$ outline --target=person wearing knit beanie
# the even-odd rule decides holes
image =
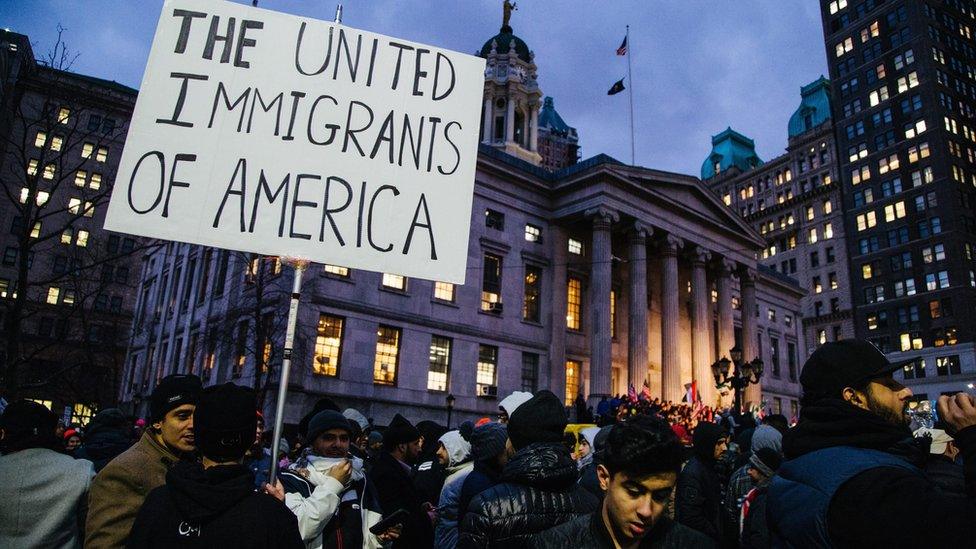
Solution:
[[[312,417],[308,423],[307,440],[310,447],[318,437],[324,432],[334,429],[341,429],[346,431],[347,435],[352,435],[352,428],[348,419],[338,411],[326,409],[319,412]]]
[[[518,407],[509,419],[508,432],[513,448],[517,451],[533,443],[540,442],[561,442],[567,423],[564,407],[558,397],[550,391],[542,390],[535,393],[533,397]]]
[[[693,435],[694,454],[679,474],[675,495],[675,517],[676,521],[709,537],[717,543],[721,543],[723,534],[722,525],[722,486],[723,480],[718,473],[716,465],[718,459],[727,448],[728,435],[725,429],[718,424],[707,422],[701,422],[695,428]]]
[[[753,481],[757,486],[766,483],[775,474],[782,462],[782,458],[781,454],[770,448],[760,448],[749,458],[749,474]]]
[[[383,434],[383,450],[372,463],[370,472],[375,485],[381,508],[387,511],[402,509],[408,513],[402,524],[403,528],[398,538],[393,545],[394,549],[432,547],[434,537],[432,517],[428,512],[433,505],[417,487],[414,481],[414,465],[420,456],[423,440],[421,432],[410,422],[400,414],[396,414]]]
[[[499,423],[506,424],[511,416],[517,408],[532,398],[532,393],[523,391],[515,391],[499,402]]]
[[[196,407],[194,418],[195,437],[198,449],[204,460],[209,460],[215,463],[236,463],[243,459],[244,455],[253,442],[257,422],[256,407],[256,399],[253,390],[231,383],[205,388]]]
[[[422,444],[422,436],[420,432],[416,427],[400,414],[396,414],[391,422],[389,426],[383,434],[384,446],[387,451],[392,451],[401,445],[416,446],[416,455],[412,455],[412,449],[408,448],[405,452],[405,456],[412,459],[416,459],[419,455]]]

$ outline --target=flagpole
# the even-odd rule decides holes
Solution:
[[[632,45],[629,40],[629,24],[626,27],[626,37],[627,49],[626,51],[628,63],[628,79],[629,83],[630,113],[631,144],[632,154],[632,166],[636,165],[635,156],[635,144],[634,121],[633,92],[634,86],[632,77],[631,58]]]

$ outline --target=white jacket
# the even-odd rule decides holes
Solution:
[[[345,498],[361,498],[357,506],[361,510],[363,546],[364,549],[380,549],[384,545],[377,536],[369,532],[369,527],[379,522],[382,518],[380,514],[370,510],[363,504],[362,497],[357,495],[355,489],[348,489],[332,477],[313,470],[310,475],[316,482],[301,478],[313,488],[308,498],[297,492],[285,493],[285,505],[296,515],[300,534],[308,549],[321,549],[324,545],[323,530],[336,514],[340,504]],[[302,478],[293,471],[283,471],[282,474]]]

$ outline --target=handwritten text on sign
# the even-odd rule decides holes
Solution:
[[[270,255],[291,255],[326,263],[458,283],[464,280],[482,98],[484,63],[483,59],[333,24],[214,0],[168,0],[164,5],[126,143],[106,221],[109,230]]]

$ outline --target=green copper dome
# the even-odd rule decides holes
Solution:
[[[726,130],[712,137],[712,151],[702,164],[701,171],[701,179],[706,180],[735,166],[744,172],[762,165],[763,161],[757,156],[753,140],[735,131],[728,127]]]
[[[821,125],[831,118],[830,101],[830,82],[822,76],[819,79],[801,88],[801,104],[790,118],[788,127],[789,137],[795,137]]]
[[[511,26],[504,26],[500,29],[500,33],[487,40],[482,47],[479,52],[480,57],[486,58],[491,51],[493,41],[497,42],[497,54],[505,54],[509,53],[511,43],[514,39],[515,45],[515,50],[517,57],[526,62],[530,62],[530,50],[526,43],[520,38],[514,35]]]

